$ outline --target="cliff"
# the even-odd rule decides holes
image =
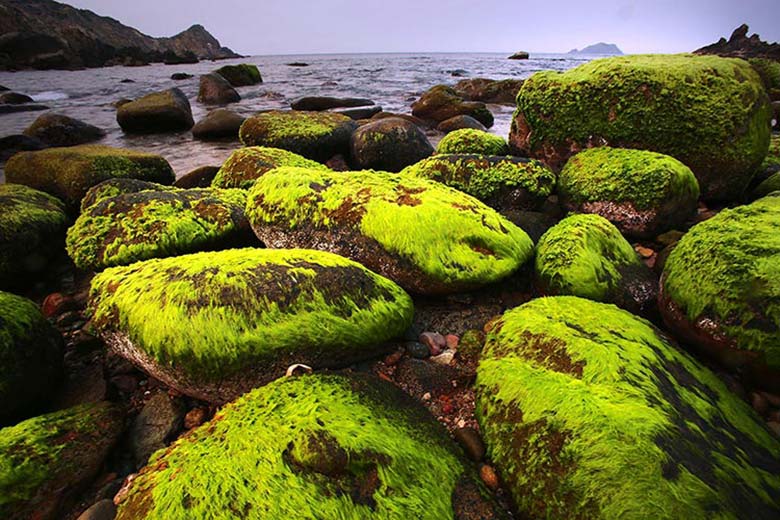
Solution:
[[[733,31],[731,36],[728,41],[723,37],[717,42],[694,51],[697,54],[713,54],[728,57],[751,58],[763,58],[775,60],[780,60],[780,44],[776,43],[768,43],[761,40],[758,34],[754,34],[748,37],[749,26],[744,24]]]

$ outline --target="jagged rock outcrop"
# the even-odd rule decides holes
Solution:
[[[747,24],[743,24],[734,30],[728,41],[723,37],[717,42],[694,51],[695,54],[713,54],[728,57],[751,58],[764,58],[776,60],[780,60],[780,43],[770,43],[762,41],[757,33],[748,37],[749,28]]]

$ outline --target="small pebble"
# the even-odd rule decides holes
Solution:
[[[453,435],[456,441],[459,443],[471,460],[478,462],[482,460],[485,454],[485,446],[477,431],[473,428],[469,427],[462,427],[454,431]]]
[[[484,483],[490,490],[494,491],[498,490],[499,486],[498,476],[493,468],[490,465],[484,464],[480,467],[480,476]]]
[[[445,365],[449,365],[453,360],[455,355],[455,351],[451,350],[447,350],[438,355],[430,357],[430,360],[438,364]]]
[[[41,311],[47,318],[51,318],[73,308],[73,299],[58,292],[47,295],[42,304]]]
[[[385,365],[392,366],[397,364],[400,360],[403,355],[403,350],[398,350],[387,356],[384,360]]]
[[[421,343],[417,342],[407,342],[405,346],[406,350],[409,354],[411,356],[418,359],[425,359],[430,356],[430,352],[429,348],[425,345]]]
[[[431,399],[431,395],[430,392],[425,392],[427,393],[423,394],[422,399],[424,401],[428,401]]]
[[[758,414],[763,416],[767,414],[769,410],[769,402],[761,393],[757,392],[751,392],[750,396],[750,400],[751,404],[754,409]]]
[[[445,338],[441,334],[434,332],[423,332],[419,337],[418,341],[423,344],[429,349],[430,355],[435,356],[441,353],[444,349],[446,345]]]
[[[202,408],[194,408],[188,412],[185,416],[184,421],[184,428],[188,430],[199,426],[205,422],[206,418],[206,410]]]
[[[635,250],[641,257],[646,259],[651,257],[656,253],[652,249],[644,247],[640,245],[636,245],[638,246],[635,246]]]
[[[459,342],[459,338],[457,335],[449,334],[445,336],[445,344],[447,349],[452,350],[457,350],[457,349]]]

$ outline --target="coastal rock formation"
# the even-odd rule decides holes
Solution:
[[[227,109],[217,109],[211,111],[202,119],[196,123],[192,129],[193,137],[197,139],[204,140],[238,139],[239,131],[241,126],[246,118],[234,112]]]
[[[322,111],[337,108],[349,108],[371,106],[375,105],[373,100],[361,98],[339,98],[323,96],[308,96],[294,100],[291,104],[292,110],[309,111]]]
[[[241,98],[237,91],[232,87],[230,83],[219,74],[212,73],[203,75],[200,78],[198,97],[198,101],[205,104],[216,105],[224,105],[240,101]]]
[[[237,149],[223,164],[212,182],[212,186],[220,188],[238,188],[249,189],[261,175],[272,169],[285,166],[327,170],[329,169],[324,165],[283,149],[255,146]]]
[[[529,59],[529,53],[526,51],[518,51],[509,56],[508,59],[513,60],[525,60]]]
[[[249,224],[244,215],[246,196],[243,190],[194,189],[190,190],[144,191],[101,198],[83,211],[67,234],[67,251],[76,266],[82,269],[98,271],[110,266],[127,265],[137,261],[209,250],[215,250],[250,244],[253,237]]]
[[[143,370],[185,394],[215,403],[227,402],[254,388],[282,376],[289,365],[300,362],[316,369],[342,367],[387,351],[384,342],[402,333],[411,323],[413,311],[412,301],[401,288],[350,260],[325,252],[302,250],[275,250],[246,248],[152,260],[104,271],[93,278],[90,305],[95,325],[106,343],[116,352],[140,366]]]
[[[473,129],[459,129],[451,132],[440,141],[436,149],[436,154],[471,154],[494,155],[508,155],[509,149],[506,141],[501,137],[484,131]]]
[[[741,196],[764,157],[769,143],[771,109],[759,76],[746,61],[709,56],[675,55],[646,55],[619,57],[593,61],[566,72],[539,72],[526,80],[520,92],[510,135],[510,146],[514,153],[541,159],[554,168],[560,168],[570,156],[585,148],[603,145],[650,150],[672,156],[691,168],[697,178],[703,200],[732,200]]]
[[[29,137],[35,138],[49,146],[56,147],[72,146],[89,143],[102,139],[106,134],[105,130],[84,122],[60,114],[48,113],[40,116],[28,127],[24,130],[23,134]]]
[[[581,297],[600,302],[613,303],[633,313],[646,314],[655,308],[658,291],[658,280],[651,270],[640,261],[638,255],[616,227],[599,215],[583,215],[570,215],[548,230],[539,240],[536,248],[535,271],[535,285],[543,295],[568,295]]]
[[[780,390],[780,287],[776,282],[780,266],[780,239],[777,230],[780,225],[780,194],[773,194],[747,205],[724,210],[714,217],[696,225],[678,242],[666,262],[663,274],[660,304],[665,324],[685,342],[701,349],[728,367],[744,367],[759,384]]]
[[[486,103],[505,104],[514,104],[518,93],[524,81],[520,79],[513,79],[495,80],[484,78],[471,78],[459,81],[453,86],[453,90],[460,96],[469,101],[477,101]]]
[[[14,422],[10,420],[30,417],[30,411],[38,407],[51,397],[52,391],[56,389],[62,374],[63,342],[59,332],[48,322],[34,303],[28,299],[0,291],[0,425]]]
[[[326,250],[348,257],[389,278],[411,292],[431,294],[456,292],[476,288],[503,279],[511,274],[532,257],[533,244],[524,232],[476,199],[440,184],[416,177],[369,171],[355,172],[331,172],[298,168],[275,168],[259,178],[249,192],[247,215],[256,234],[266,246],[275,248],[308,247]]]
[[[445,520],[492,520],[503,517],[480,484],[474,470],[440,424],[418,403],[387,382],[368,375],[319,374],[281,379],[247,394],[222,409],[214,419],[153,458],[132,483],[119,504],[117,520],[135,520],[159,516],[212,518],[229,511],[261,511],[270,518],[349,518]]]
[[[607,55],[612,56],[625,54],[614,44],[611,44],[601,42],[587,46],[581,50],[573,49],[567,54],[582,55]]]
[[[582,151],[568,160],[558,179],[558,193],[565,208],[573,212],[598,214],[608,219],[626,236],[637,238],[650,238],[679,227],[696,212],[699,190],[698,183],[690,168],[674,158],[659,153],[637,150],[600,147]]]
[[[387,118],[377,121],[371,122],[358,128],[352,135],[350,145],[350,157],[354,166],[359,169],[373,169],[392,172],[396,172],[433,154],[434,150],[424,132],[417,126],[403,119],[397,118]]]
[[[242,64],[223,66],[213,72],[224,78],[231,86],[236,87],[249,86],[262,83],[262,78],[259,70],[257,66],[253,64],[242,63]]]
[[[26,185],[53,195],[64,201],[69,211],[77,210],[82,199],[89,188],[105,180],[113,178],[134,178],[168,185],[173,183],[174,179],[173,171],[167,161],[160,156],[131,150],[95,145],[83,145],[74,147],[54,148],[38,151],[17,153],[5,165],[6,182]]]
[[[168,90],[152,93],[128,103],[122,104],[117,110],[117,121],[124,132],[131,133],[138,133],[142,134],[171,132],[190,129],[194,124],[190,104],[185,94],[176,87]]]
[[[695,54],[711,54],[728,57],[749,58],[764,58],[772,60],[780,60],[780,43],[768,43],[761,40],[758,34],[754,34],[748,37],[749,25],[743,24],[734,30],[728,41],[723,37],[717,42],[694,51]]]
[[[412,115],[425,120],[431,120],[438,123],[458,115],[469,115],[487,127],[491,127],[494,121],[492,113],[487,108],[484,103],[478,102],[464,101],[453,88],[443,85],[437,85],[422,94],[419,99],[412,104]]]
[[[710,518],[715,510],[724,518],[742,518],[747,510],[752,519],[770,520],[780,515],[780,444],[751,407],[727,389],[725,384],[651,325],[614,306],[573,297],[539,298],[505,313],[502,318],[492,323],[481,355],[477,375],[477,416],[490,456],[498,468],[519,513],[528,518],[592,519],[649,518],[664,520],[684,518]]]

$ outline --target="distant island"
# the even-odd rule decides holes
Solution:
[[[77,9],[71,6],[50,0],[0,0],[0,70],[37,69],[73,69],[99,67],[115,65],[143,65],[155,62],[173,63],[194,63],[201,59],[223,59],[241,57],[230,49],[222,46],[202,25],[195,25],[170,38],[153,38],[110,17],[100,16],[89,10]]]
[[[576,54],[599,55],[623,55],[624,53],[614,44],[600,42],[595,44],[587,46],[581,50],[573,49],[567,53],[569,54]]]

